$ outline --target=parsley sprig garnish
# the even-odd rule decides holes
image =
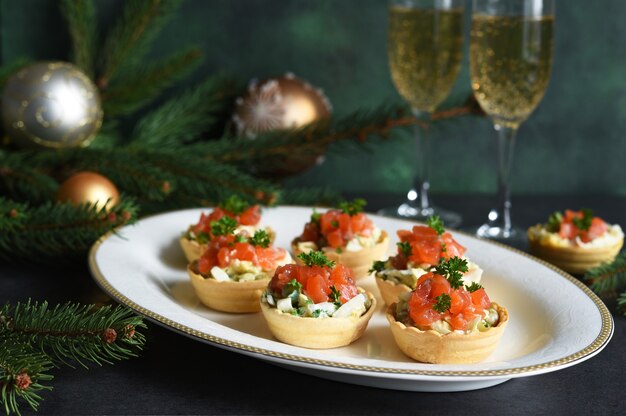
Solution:
[[[443,222],[439,216],[433,215],[435,216],[430,216],[427,220],[427,225],[432,228],[437,232],[437,234],[441,236],[445,231]]]
[[[316,211],[315,208],[314,208],[310,218],[310,222],[314,223],[319,225],[320,223],[321,218],[322,214]]]
[[[331,294],[329,296],[330,300],[337,306],[340,307],[341,305],[340,296],[341,298],[341,293],[334,285],[330,287],[331,290]]]
[[[451,258],[446,261],[445,259],[441,258],[439,264],[435,266],[435,272],[440,275],[445,277],[449,282],[452,288],[457,289],[463,286],[463,281],[462,279],[463,273],[468,271],[468,267],[467,260],[456,257]]]
[[[585,208],[581,210],[582,217],[576,217],[572,219],[573,224],[581,231],[587,231],[591,227],[593,216],[593,210]]]
[[[397,245],[399,249],[400,252],[407,258],[409,258],[412,254],[412,249],[411,244],[407,241],[403,241],[405,242],[398,242]]]
[[[256,231],[249,241],[251,245],[267,248],[270,244],[270,237],[268,233],[264,230],[262,229]]]
[[[211,234],[215,236],[224,236],[229,235],[233,233],[237,227],[237,221],[230,217],[224,216],[218,220],[210,223],[211,230]]]
[[[332,268],[335,266],[335,262],[328,259],[322,251],[311,251],[308,253],[302,253],[297,256],[306,266],[310,267],[315,266],[319,266]]]
[[[362,212],[366,204],[367,204],[365,200],[360,198],[357,198],[350,202],[346,201],[339,203],[338,208],[345,213],[351,216],[355,215],[360,212]]]
[[[475,282],[472,282],[470,286],[465,285],[466,290],[471,293],[483,288],[483,286]]]
[[[561,212],[555,211],[557,212],[555,212],[549,216],[546,226],[547,231],[555,233],[560,231],[560,227],[563,219],[563,216]]]
[[[223,209],[236,215],[240,214],[252,205],[249,202],[243,199],[239,195],[233,194],[225,200],[218,205]]]
[[[292,279],[283,287],[282,292],[283,297],[286,297],[290,295],[295,293],[295,297],[297,301],[297,296],[301,293],[302,289],[302,284],[297,281],[296,279]],[[292,301],[294,300],[293,298]]]
[[[371,267],[368,271],[368,273],[379,272],[385,270],[386,266],[386,262],[384,261],[374,261]]]
[[[450,295],[443,293],[435,298],[436,302],[433,306],[434,310],[440,313],[444,313],[445,312],[450,308],[451,304],[451,299]]]

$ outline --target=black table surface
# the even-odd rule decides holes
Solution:
[[[572,367],[541,375],[514,379],[488,389],[453,393],[422,393],[379,389],[331,381],[291,371],[254,358],[195,341],[154,324],[149,324],[147,346],[139,358],[87,370],[62,368],[54,371],[53,391],[44,393],[39,415],[101,414],[416,414],[452,414],[475,415],[514,414],[623,414],[626,397],[626,318],[615,315],[615,333],[607,347],[596,356]],[[88,303],[106,303],[108,299],[92,280],[86,265],[38,268],[21,265],[0,264],[0,301],[45,300],[52,302],[78,301]],[[514,198],[514,219],[522,228],[542,221],[553,211],[568,208],[590,207],[609,222],[626,225],[626,197],[557,197],[535,196]],[[490,207],[493,197],[475,196],[440,196],[436,200],[442,207],[453,208],[464,214],[464,225],[479,224]],[[366,195],[370,202],[369,209],[374,210],[400,200],[386,195]],[[30,411],[23,405],[26,415]]]

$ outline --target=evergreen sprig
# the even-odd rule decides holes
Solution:
[[[107,306],[96,308],[92,305],[85,306],[74,303],[67,303],[50,308],[46,302],[29,302],[14,305],[6,304],[0,311],[0,338],[13,340],[21,345],[27,345],[49,357],[56,366],[62,364],[73,367],[77,364],[88,369],[87,362],[99,365],[134,357],[144,344],[146,338],[138,330],[146,327],[141,318],[135,315],[128,308]]]
[[[97,37],[97,22],[94,5],[91,0],[61,0],[61,12],[67,23],[72,45],[72,60],[77,66],[81,68],[86,75],[93,79],[94,73],[95,58]]]
[[[27,153],[14,153],[9,156],[0,154],[0,194],[8,196],[18,201],[27,201],[30,203],[43,203],[53,198],[58,188],[58,183],[49,175],[33,166],[32,166]]]
[[[73,260],[77,254],[82,254],[103,234],[120,225],[133,222],[136,218],[137,207],[133,201],[123,198],[120,203],[112,207],[99,207],[88,204],[74,206],[68,203],[57,203],[50,201],[42,205],[34,206],[19,203],[0,197],[0,258],[7,261],[27,260],[33,262],[38,262],[53,259]]]
[[[36,411],[42,398],[38,393],[43,390],[52,390],[49,385],[41,384],[53,379],[53,376],[47,373],[54,365],[47,355],[36,351],[29,346],[9,338],[4,338],[0,331],[0,404],[4,409],[6,414],[15,413],[20,414],[20,400],[26,402],[32,409]]]
[[[592,290],[599,295],[605,297],[613,297],[621,293],[618,297],[618,309],[626,315],[626,251],[622,251],[612,262],[603,264],[595,268],[591,269],[585,274],[583,279],[587,282]]]
[[[197,141],[201,136],[223,121],[226,108],[230,108],[239,89],[237,84],[231,79],[220,75],[210,77],[204,82],[183,94],[171,99],[141,119],[136,125],[131,137],[131,143],[135,146],[165,147],[176,148]]]
[[[14,412],[20,414],[20,399],[36,410],[42,398],[37,392],[51,389],[49,385],[40,384],[54,378],[46,373],[54,367],[65,365],[72,367],[79,365],[87,368],[87,363],[100,365],[135,357],[145,344],[145,336],[139,331],[146,328],[141,317],[135,316],[130,309],[119,306],[96,308],[92,305],[87,306],[71,303],[49,307],[46,302],[41,303],[29,301],[25,303],[5,304],[0,310],[0,403],[8,414]]]
[[[101,52],[101,58],[96,83],[100,88],[106,89],[111,81],[123,71],[132,71],[142,60],[157,35],[179,6],[181,0],[134,0],[126,2],[121,17],[105,39]]]
[[[199,64],[201,60],[201,51],[196,47],[192,47],[165,58],[155,63],[151,63],[140,68],[135,72],[113,82],[101,95],[104,112],[108,118],[131,114],[154,101],[162,92],[192,72]]]
[[[325,152],[329,145],[341,142],[346,146],[363,145],[367,138],[374,137],[385,138],[393,127],[398,127],[393,120],[403,114],[404,107],[385,105],[371,110],[362,110],[330,121],[324,120],[296,129],[271,132],[259,135],[253,140],[241,137],[226,137],[221,140],[208,142],[198,147],[198,151],[204,153],[208,159],[234,165],[245,171],[264,176],[277,176],[294,173],[312,165]],[[337,150],[352,150],[348,146]],[[406,121],[406,126],[412,125]]]

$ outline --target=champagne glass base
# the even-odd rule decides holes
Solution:
[[[518,227],[504,228],[506,227],[495,226],[487,223],[482,225],[479,227],[472,230],[476,236],[509,245],[524,250],[527,245],[526,231]]]
[[[460,214],[437,207],[421,208],[412,206],[404,202],[402,205],[395,207],[388,207],[377,211],[377,214],[384,216],[391,217],[414,220],[416,221],[425,222],[430,216],[435,215],[439,216],[443,220],[445,228],[456,228],[462,223],[462,218]]]

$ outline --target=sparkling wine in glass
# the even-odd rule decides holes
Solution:
[[[414,187],[407,193],[407,201],[398,207],[384,208],[380,214],[414,219],[423,221],[433,214],[439,215],[450,228],[460,225],[461,219],[459,214],[433,207],[429,200],[429,187],[430,143],[425,130],[419,126],[428,123],[437,107],[449,94],[457,77],[461,65],[463,41],[464,0],[391,0],[389,8],[388,59],[392,80],[400,95],[410,104],[413,113],[420,122],[416,127],[417,155],[417,166],[418,172],[414,180]]]
[[[498,205],[488,213],[488,221],[476,230],[476,235],[518,245],[523,241],[525,233],[511,224],[510,174],[516,136],[520,124],[527,119],[542,99],[548,84],[552,64],[554,27],[554,0],[473,0],[473,9],[470,48],[470,72],[472,89],[479,104],[492,121],[498,137]]]

